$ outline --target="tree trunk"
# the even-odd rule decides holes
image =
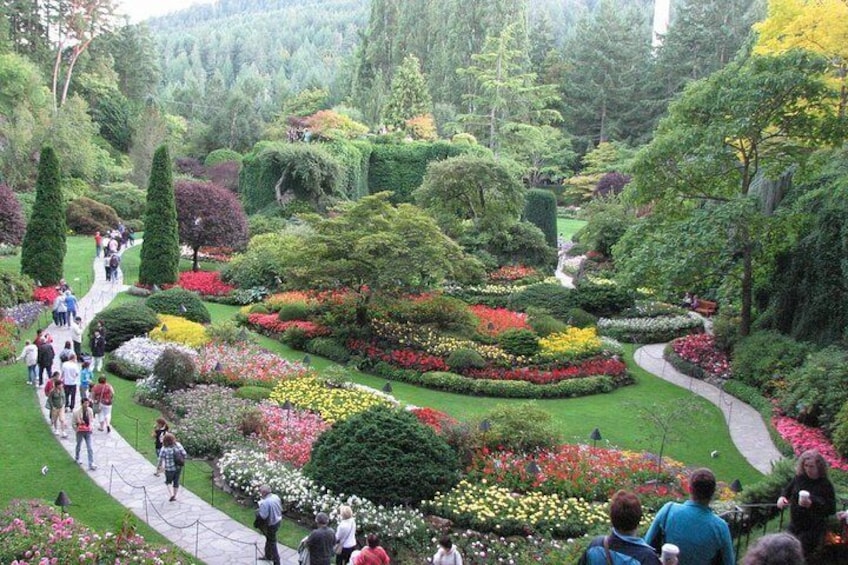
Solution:
[[[752,322],[753,278],[753,265],[752,248],[750,243],[746,243],[743,248],[743,275],[741,284],[742,304],[740,326],[739,332],[742,337],[749,336]]]
[[[199,247],[194,247],[193,250],[192,271],[195,272],[199,271],[198,257],[199,253]]]

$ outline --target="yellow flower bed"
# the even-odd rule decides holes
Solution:
[[[316,301],[305,292],[297,291],[290,291],[288,292],[277,293],[265,299],[265,304],[272,310],[279,310],[282,305],[292,303],[302,303],[310,305]]]
[[[173,342],[182,344],[190,347],[197,348],[207,344],[210,340],[203,325],[178,316],[162,314],[157,316],[161,324],[149,332],[149,336],[152,340],[163,342]],[[162,326],[167,326],[167,332],[162,331]]]
[[[325,422],[332,424],[380,404],[390,405],[387,401],[374,394],[362,390],[352,389],[330,388],[313,376],[305,376],[279,382],[270,395],[270,399],[282,405],[287,399],[296,407],[317,412]]]
[[[602,352],[602,343],[594,327],[584,328],[569,327],[565,332],[556,333],[539,340],[540,353],[543,357],[558,358],[573,358],[586,356]]]

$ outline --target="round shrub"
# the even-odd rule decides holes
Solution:
[[[461,348],[453,351],[448,357],[446,361],[450,369],[454,372],[461,372],[467,369],[475,368],[479,369],[485,367],[485,361],[477,351],[465,348]]]
[[[557,319],[563,321],[567,320],[568,313],[574,305],[573,290],[569,290],[557,283],[539,283],[530,286],[520,291],[510,295],[508,301],[510,309],[524,311],[531,307],[536,307],[544,310]]]
[[[551,417],[549,413],[541,408],[534,402],[526,402],[518,404],[499,404],[483,418],[489,422],[490,429],[482,434],[482,438],[485,445],[491,448],[505,449],[520,452],[531,452],[535,450],[552,448],[558,443],[559,439],[551,423]]]
[[[307,319],[310,313],[310,310],[308,306],[305,302],[288,302],[281,305],[278,314],[278,318],[282,321],[303,320]]]
[[[580,328],[586,328],[595,326],[599,318],[580,308],[573,308],[568,311],[566,321],[568,325]]]
[[[204,161],[204,166],[209,167],[225,162],[236,162],[240,163],[242,160],[241,154],[233,150],[227,148],[215,149],[207,155]]]
[[[733,378],[767,393],[773,392],[774,384],[782,380],[792,371],[802,365],[810,350],[808,345],[798,342],[787,336],[776,331],[761,331],[744,338],[736,344],[733,355],[732,368]]]
[[[114,209],[109,206],[88,198],[82,197],[69,202],[66,212],[67,228],[78,234],[92,235],[97,231],[104,233],[120,223],[118,216]]]
[[[121,182],[119,183],[109,183],[104,185],[91,195],[93,199],[112,208],[123,220],[139,220],[143,219],[146,207],[146,191],[129,182]]]
[[[309,339],[307,332],[303,329],[298,327],[290,327],[281,334],[279,338],[281,342],[297,350],[304,350]]]
[[[528,317],[527,321],[534,333],[541,337],[546,337],[552,334],[560,333],[567,330],[568,324],[553,317],[543,309],[531,307],[527,310]]]
[[[162,354],[155,364],[153,372],[158,382],[166,392],[171,392],[188,388],[197,382],[198,372],[193,358],[185,352],[176,349],[168,348]]]
[[[498,336],[498,344],[504,351],[512,355],[521,356],[531,356],[536,354],[539,350],[539,344],[537,335],[532,331],[524,329],[510,329],[505,331]]]
[[[632,292],[625,287],[615,284],[599,284],[581,280],[577,285],[573,295],[574,305],[597,316],[611,316],[633,306],[635,300]]]
[[[97,323],[101,321],[106,329],[106,351],[112,351],[134,337],[146,335],[159,324],[158,319],[155,312],[141,302],[132,302],[109,308],[96,314],[94,318],[88,327],[89,340],[92,340]]]
[[[789,374],[786,380],[786,387],[780,396],[780,404],[785,413],[810,426],[821,427],[828,433],[833,431],[837,414],[848,400],[848,352],[836,346],[830,346],[809,356],[802,366]]]
[[[238,388],[235,392],[235,397],[260,402],[260,401],[269,399],[271,392],[270,388],[258,386],[244,386]]]
[[[393,301],[387,308],[387,315],[392,319],[399,322],[407,322],[418,325],[432,325],[440,329],[458,331],[472,331],[476,326],[476,320],[465,302],[456,298],[442,295],[435,295],[422,299],[413,301],[407,300]]]
[[[166,314],[182,317],[194,322],[203,324],[211,322],[211,317],[209,312],[199,297],[197,293],[183,289],[179,287],[174,287],[151,295],[146,301],[147,306],[157,313]]]
[[[305,474],[335,492],[361,496],[378,504],[393,505],[414,504],[433,497],[437,492],[446,492],[458,482],[458,462],[454,451],[430,428],[420,423],[414,415],[404,410],[378,406],[344,420],[322,434],[314,444],[310,460],[303,469]]]

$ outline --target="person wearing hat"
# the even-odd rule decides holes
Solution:
[[[333,529],[328,526],[329,522],[329,518],[327,514],[323,512],[319,512],[315,517],[316,527],[310,534],[306,541],[310,557],[310,565],[330,565],[335,556],[334,550],[335,540],[335,533]]]

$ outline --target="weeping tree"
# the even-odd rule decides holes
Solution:
[[[60,175],[58,158],[52,147],[46,146],[41,150],[36,187],[36,198],[32,215],[23,239],[21,255],[21,273],[29,276],[43,285],[51,285],[57,283],[62,277],[64,257],[66,253],[66,212],[60,184]]]

